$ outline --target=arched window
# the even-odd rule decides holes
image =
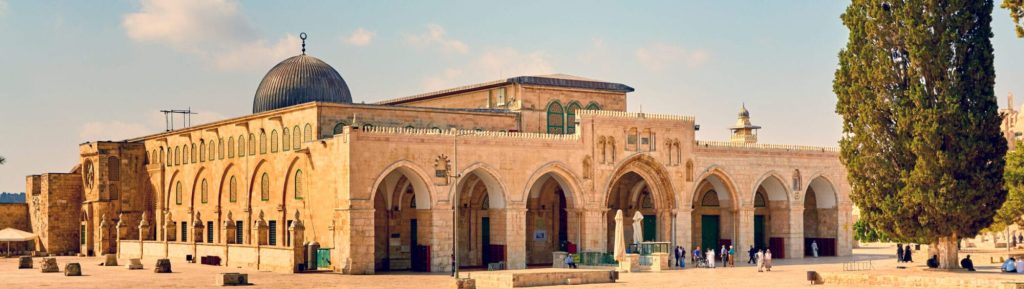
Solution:
[[[693,181],[694,167],[692,161],[688,160],[686,164],[686,181],[691,182]]]
[[[766,200],[762,191],[758,191],[756,194],[754,202],[754,207],[757,208],[763,208],[767,207],[767,203]]]
[[[292,133],[293,135],[293,148],[297,150],[301,148],[301,131],[300,127],[298,125],[294,126]]]
[[[289,128],[285,127],[284,129],[283,127],[282,140],[282,146],[283,144],[282,150],[285,151],[289,151],[290,149],[291,138],[290,137]]]
[[[120,162],[118,158],[114,157],[110,157],[108,160],[108,180],[113,181],[118,181],[120,174]]]
[[[795,169],[793,174],[792,185],[794,191],[800,191],[801,185],[801,177],[799,169]]]
[[[333,129],[333,134],[338,134],[343,133],[344,126],[348,125],[344,122],[339,122],[338,125],[337,123]]]
[[[569,105],[566,110],[566,134],[574,134],[575,130],[576,112],[581,109],[581,105],[577,102],[573,101]]]
[[[235,154],[235,148],[234,137],[229,137],[227,147],[227,157],[229,158],[233,158]]]
[[[601,109],[598,103],[594,102],[591,102],[587,105],[586,110],[599,110]]]
[[[264,201],[268,201],[269,199],[270,181],[269,176],[267,173],[263,173],[261,179],[261,200]]]
[[[297,170],[295,174],[294,182],[294,198],[299,200],[303,199],[304,193],[304,185],[303,174],[301,170]]]
[[[208,148],[208,160],[210,161],[214,161],[216,156],[216,142],[215,140],[211,140],[211,141]]]
[[[229,202],[233,203],[237,201],[237,183],[236,178],[237,177],[233,176],[230,178],[229,185]]]
[[[244,136],[245,135],[239,135],[238,140],[238,157],[243,157],[245,156],[246,148],[245,144],[246,142]]]
[[[637,150],[638,146],[637,147],[638,137],[638,129],[634,127],[628,130],[626,138],[627,142],[626,143],[626,150],[628,151],[632,151]]]
[[[182,204],[182,192],[181,183],[182,182],[178,181],[175,186],[175,198],[177,206]]]
[[[270,136],[271,138],[270,145],[272,154],[278,152],[279,147],[279,143],[278,134],[276,130],[272,130],[272,132]]]
[[[159,152],[159,157],[160,161],[164,162],[169,164],[169,157],[165,158],[164,148],[162,147],[160,147]]]
[[[224,140],[221,138],[219,138],[217,144],[218,142],[218,147],[217,151],[218,159],[222,160],[223,158],[224,160],[225,151],[225,147]]]
[[[252,156],[256,154],[256,145],[255,134],[251,133],[249,135],[248,146],[248,150],[249,156]]]
[[[196,146],[193,142],[191,145],[191,150],[192,152],[191,157],[191,161],[192,163],[196,163],[197,161],[197,155]]]
[[[313,137],[313,130],[311,125],[307,123],[304,128],[303,135],[303,140],[304,142],[308,142],[312,141]]]
[[[189,153],[189,145],[185,145],[184,147],[183,145],[183,164],[187,164],[190,162],[189,159],[190,154]]]
[[[263,132],[261,132],[259,138],[260,150],[260,154],[266,154],[267,152],[267,143],[266,134]]]
[[[208,184],[206,179],[202,179],[201,184],[201,202],[204,204],[208,202]]]
[[[717,193],[713,190],[708,190],[703,196],[701,202],[701,206],[706,207],[718,207],[719,205],[719,201]]]
[[[174,156],[175,159],[174,164],[176,165],[180,165],[181,158],[180,153],[180,148],[182,147],[175,147],[175,151]]]
[[[561,104],[557,101],[553,101],[548,105],[547,112],[547,133],[554,134],[561,134],[565,132],[565,113],[563,108]]]
[[[205,162],[206,158],[206,147],[205,140],[201,140],[199,152],[199,161],[201,162]]]

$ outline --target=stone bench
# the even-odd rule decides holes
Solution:
[[[171,264],[169,259],[158,259],[155,266],[154,271],[156,273],[171,273]]]
[[[82,276],[81,267],[79,263],[68,263],[67,265],[66,263],[64,274],[65,272],[65,276]]]
[[[41,258],[41,272],[44,273],[50,273],[59,272],[59,268],[57,264],[56,259],[51,257]]]
[[[105,266],[118,266],[117,259],[117,258],[115,254],[106,254],[104,255],[105,259],[102,265]]]
[[[237,273],[220,273],[215,276],[215,286],[232,286],[249,285],[248,281],[247,274]]]
[[[32,257],[26,256],[22,256],[20,257],[19,258],[19,269],[31,269],[33,268],[32,261],[33,263]]]
[[[126,265],[126,268],[130,270],[136,270],[143,269],[143,265],[140,258],[132,258],[130,259],[129,260],[129,264]]]

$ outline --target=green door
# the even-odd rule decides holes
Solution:
[[[702,239],[701,246],[704,251],[710,248],[717,248],[720,236],[720,217],[716,215],[702,215],[701,222],[701,227]]]
[[[330,267],[331,264],[330,259],[331,259],[330,248],[319,248],[317,251],[316,260],[317,258],[317,267],[319,268],[323,268]]]
[[[657,227],[657,220],[655,215],[644,215],[642,222],[642,231],[643,241],[655,241],[656,237]]]
[[[486,267],[489,262],[492,262],[489,258],[490,244],[490,229],[489,218],[485,217],[486,218],[482,218],[481,225],[481,257],[482,265]]]
[[[757,248],[767,248],[767,245],[765,233],[765,216],[761,215],[755,215],[754,220],[754,235],[755,233],[754,239],[755,243],[754,243]]]

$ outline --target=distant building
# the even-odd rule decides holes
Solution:
[[[18,193],[14,193],[2,192],[4,193],[0,193],[0,203],[25,203],[26,201],[25,194],[24,192]]]
[[[120,141],[97,141],[81,144],[79,164],[70,173],[28,176],[33,229],[43,238],[41,247],[52,252],[78,252],[90,255],[118,252],[129,257],[219,256],[223,265],[292,272],[303,258],[304,243],[316,242],[321,246],[318,267],[352,275],[394,270],[449,271],[455,234],[461,266],[482,266],[503,261],[509,269],[556,262],[552,257],[563,242],[573,242],[580,251],[611,252],[616,210],[644,214],[642,241],[661,241],[686,247],[753,246],[771,248],[776,257],[801,258],[809,253],[809,242],[817,242],[822,255],[850,255],[852,248],[852,207],[846,175],[836,148],[759,144],[746,107],[740,113],[730,141],[696,141],[695,119],[689,116],[626,112],[627,85],[561,74],[514,77],[368,104],[354,104],[345,80],[329,64],[304,54],[283,60],[266,74],[256,91],[251,115]],[[626,239],[632,244],[632,226],[626,218]],[[459,219],[453,224],[453,210],[458,210]]]

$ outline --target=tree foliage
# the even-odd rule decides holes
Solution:
[[[861,217],[869,227],[900,241],[931,243],[941,240],[946,244],[955,244],[956,236],[972,236],[992,223],[992,218],[1005,199],[1003,172],[1006,143],[999,130],[1000,118],[994,91],[994,73],[990,23],[993,6],[992,1],[854,0],[841,17],[849,31],[848,44],[839,54],[839,64],[832,87],[838,98],[837,111],[843,118],[843,136],[840,141],[841,159],[848,170],[848,178],[852,186],[851,199],[861,210]]]
[[[859,220],[854,223],[853,227],[854,231],[854,237],[857,241],[864,242],[888,242],[892,240],[883,233],[877,231],[872,228],[863,220]]]
[[[1014,23],[1016,33],[1017,37],[1024,37],[1024,24],[1022,24],[1022,19],[1024,19],[1024,0],[1003,0],[1001,7],[1002,8],[1009,10],[1011,19]]]
[[[1015,224],[1020,225],[1024,225],[1024,218],[1020,217],[1024,214],[1024,144],[1018,142],[1015,149],[1007,153],[1005,158],[1006,162],[1004,172],[1004,178],[1005,186],[1008,192],[1005,201],[996,213],[994,222],[1004,227]]]

